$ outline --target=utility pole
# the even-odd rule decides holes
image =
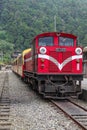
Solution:
[[[54,17],[54,30],[56,33],[56,14]]]

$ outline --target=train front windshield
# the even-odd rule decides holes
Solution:
[[[74,39],[65,37],[59,37],[59,46],[72,46],[73,48],[74,44]]]
[[[41,37],[43,38],[39,38],[39,46],[53,46],[54,45],[53,41],[53,37]]]

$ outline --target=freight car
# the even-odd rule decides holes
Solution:
[[[36,90],[45,97],[48,98],[57,98],[55,99],[65,98],[71,96],[75,96],[77,97],[81,92],[81,82],[83,79],[82,59],[82,49],[81,47],[77,45],[77,38],[75,35],[71,34],[56,32],[45,32],[47,33],[40,34],[35,37],[31,43],[31,48],[24,56],[24,61],[23,78],[27,83],[31,84],[32,88],[35,90]]]

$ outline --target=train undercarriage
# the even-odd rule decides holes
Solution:
[[[31,74],[26,73],[28,74],[25,73],[25,81],[29,83],[29,85],[30,83],[32,87],[35,91],[36,90],[46,98],[61,99],[66,98],[72,96],[76,97],[77,99],[80,93],[81,95],[81,80],[83,79],[82,75],[77,76],[79,75],[35,75],[37,74],[33,75]]]

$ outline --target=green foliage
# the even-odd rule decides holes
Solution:
[[[85,0],[0,0],[0,39],[5,40],[9,42],[14,44],[14,49],[17,50],[23,50],[29,47],[32,39],[33,39],[33,37],[40,33],[46,32],[49,31],[54,31],[54,16],[56,16],[56,28],[58,32],[60,31],[64,31],[70,33],[72,33],[78,36],[80,42],[82,46],[86,45],[87,39],[87,9],[86,4],[87,6],[87,0],[83,1]]]
[[[0,30],[0,39],[6,39],[6,31],[2,30],[1,32]]]
[[[12,55],[14,45],[10,43],[5,41],[6,40],[0,40],[0,63],[1,61],[5,63],[10,61],[11,59],[11,53]]]

